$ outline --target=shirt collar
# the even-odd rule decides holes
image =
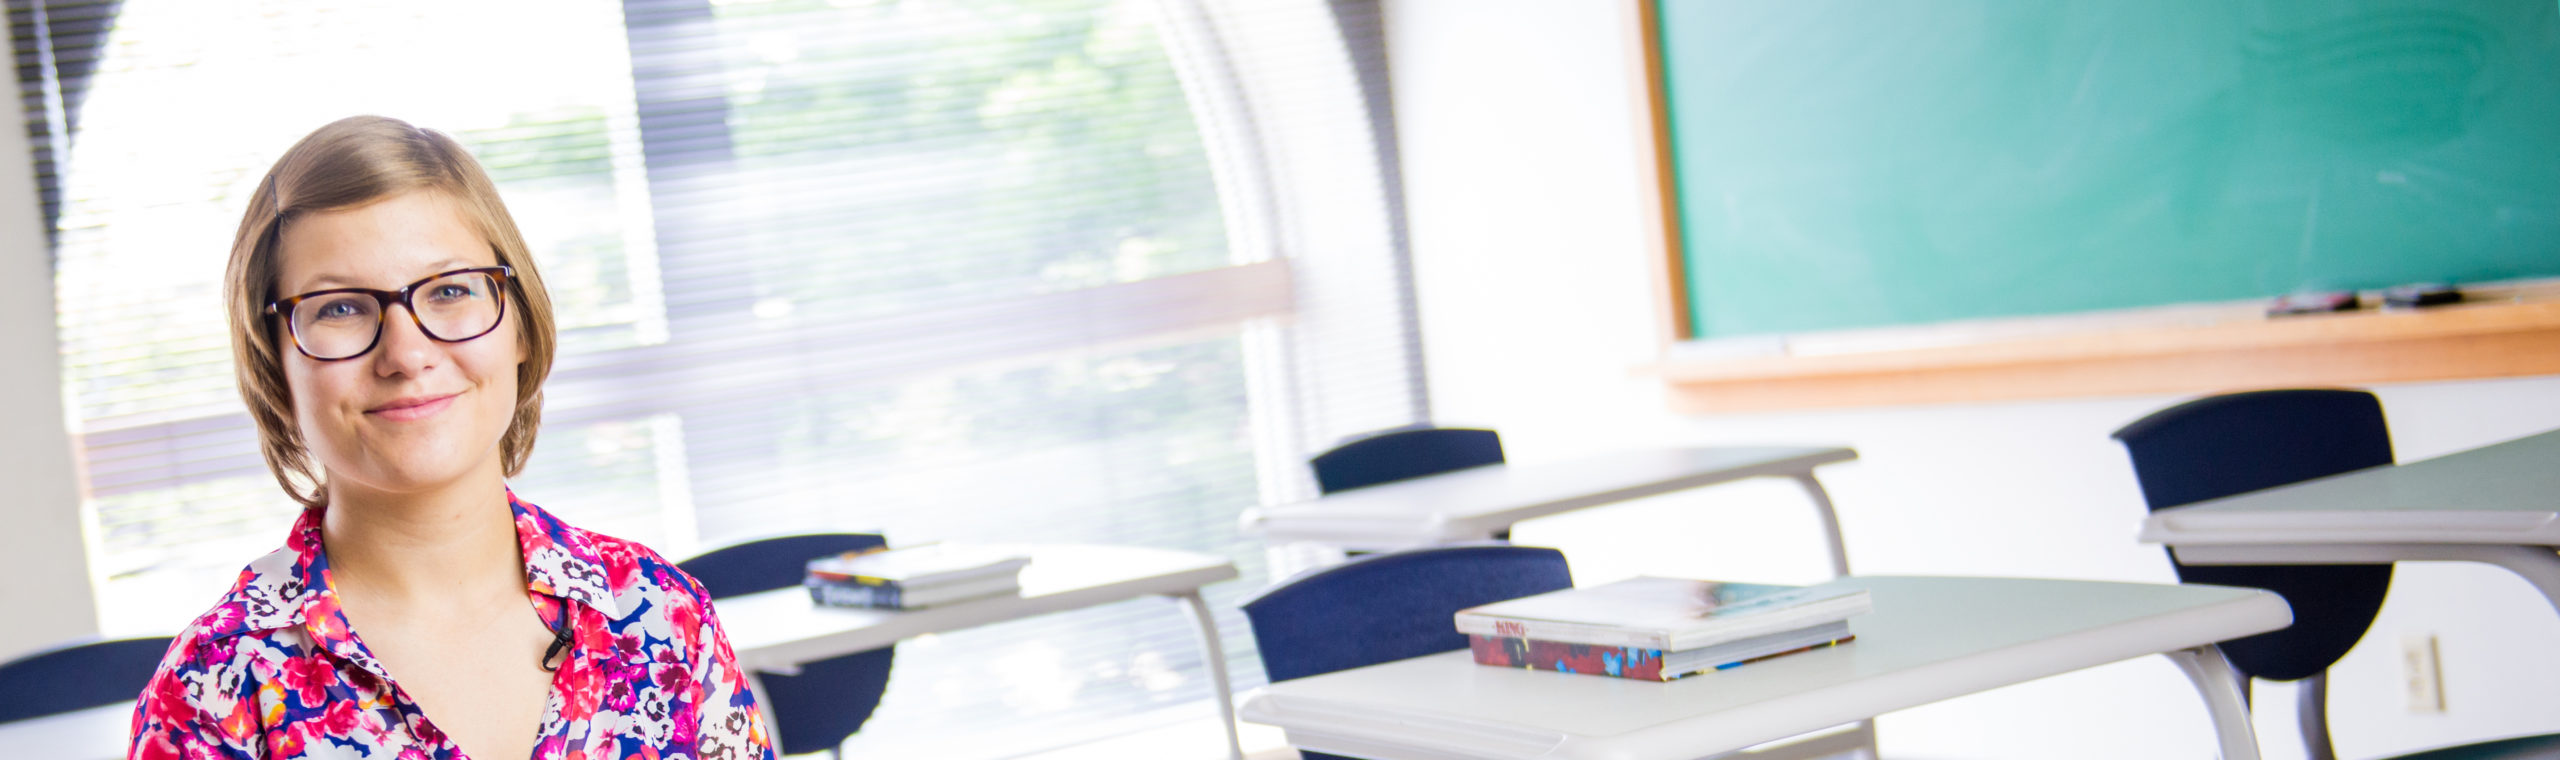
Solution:
[[[507,495],[513,514],[530,590],[577,601],[604,614],[609,619],[621,619],[626,611],[622,600],[618,598],[606,561],[592,535],[564,523],[533,504],[519,500],[510,489]]]
[[[321,646],[364,663],[371,660],[352,639],[330,576],[328,557],[322,545],[321,528],[325,507],[303,509],[284,547],[247,565],[231,590],[202,623],[211,635],[219,636],[303,625]],[[591,537],[530,503],[522,501],[509,488],[507,494],[530,592],[576,601],[602,613],[609,619],[621,619],[624,605],[612,591],[610,578]]]

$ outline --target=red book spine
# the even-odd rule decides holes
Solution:
[[[1665,681],[1660,650],[1575,644],[1510,637],[1496,637],[1470,633],[1470,646],[1474,660],[1477,664],[1611,676],[1638,680]]]

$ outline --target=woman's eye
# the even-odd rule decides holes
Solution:
[[[445,284],[431,289],[429,295],[431,300],[448,302],[468,299],[476,295],[475,289],[466,285],[456,284]]]
[[[353,301],[337,301],[324,304],[316,311],[316,316],[321,319],[341,319],[361,316],[363,311]]]

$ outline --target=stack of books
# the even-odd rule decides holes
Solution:
[[[815,602],[822,605],[887,609],[913,609],[1018,593],[1020,570],[1030,562],[1027,556],[991,548],[941,544],[930,544],[906,548],[845,553],[808,561],[804,583]]]
[[[1595,587],[1558,591],[1461,610],[1455,617],[1458,632],[1468,634],[1474,659],[1479,664],[1662,681],[1854,640],[1847,620],[1873,609],[1867,590],[1832,585],[1807,587],[1642,577]]]

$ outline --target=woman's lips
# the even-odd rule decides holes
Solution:
[[[449,394],[440,396],[407,398],[395,400],[368,410],[366,414],[392,421],[414,421],[433,416],[448,407],[459,394]]]

